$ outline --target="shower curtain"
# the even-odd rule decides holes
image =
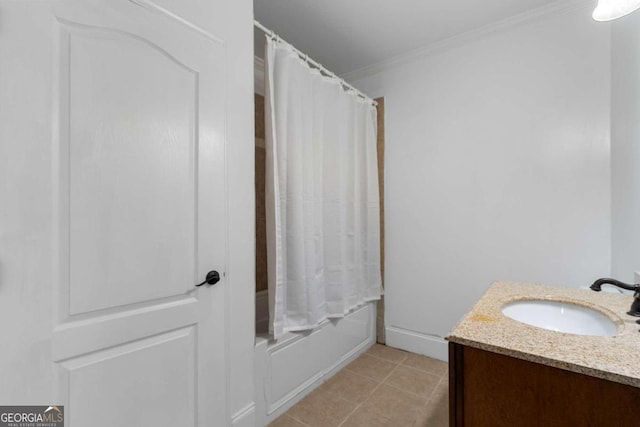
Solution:
[[[346,92],[337,78],[322,75],[317,69],[311,68],[287,43],[267,38],[265,59],[266,97],[266,193],[270,331],[276,339],[286,332],[311,329],[327,318],[342,317],[352,309],[368,301],[379,299],[381,294],[379,197],[376,143],[376,110],[369,100],[364,100],[353,92]]]

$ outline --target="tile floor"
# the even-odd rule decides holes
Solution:
[[[370,349],[307,396],[272,423],[270,427],[384,427],[448,427],[448,372],[447,363],[423,356],[376,344]]]

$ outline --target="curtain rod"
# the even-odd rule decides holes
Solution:
[[[341,85],[355,92],[357,96],[359,96],[370,102],[375,106],[378,106],[377,102],[360,91],[351,85],[331,71],[326,68],[321,64],[312,59],[276,34],[275,33],[256,20],[254,20],[254,26],[265,33],[266,36],[285,43],[291,47],[304,61],[318,69],[327,75],[339,81]]]

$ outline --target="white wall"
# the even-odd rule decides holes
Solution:
[[[376,74],[354,80],[355,85],[372,97],[384,96],[386,108],[386,307],[387,339],[390,345],[446,358],[444,337],[493,280],[504,279],[581,287],[610,272],[610,149],[609,138],[610,26],[594,22],[590,16],[592,4],[583,4],[570,9],[531,18],[514,26],[502,25],[421,57],[383,67]]]
[[[640,271],[640,12],[636,12],[614,22],[612,28],[612,76],[611,97],[612,121],[611,140],[612,162],[612,203],[613,207],[612,230],[612,270],[613,276],[632,283],[634,271]]]
[[[229,259],[229,289],[229,329],[230,397],[231,421],[234,427],[255,426],[254,377],[255,311],[255,229],[254,162],[255,148],[254,144],[253,35],[253,3],[249,1],[234,1],[233,6],[228,8],[229,15],[225,25],[230,76],[228,94],[229,114],[227,123],[228,139],[227,152],[228,182]],[[209,15],[205,15],[205,20],[210,20]]]

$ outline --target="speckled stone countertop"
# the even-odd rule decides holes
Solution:
[[[500,281],[493,283],[490,287],[458,324],[446,339],[453,342],[534,362],[633,386],[640,387],[640,325],[634,322],[638,319],[626,314],[633,300],[633,296],[603,292],[596,292],[586,289],[565,288],[533,284]],[[569,302],[594,308],[605,314],[618,325],[618,334],[609,337],[577,335],[551,331],[522,323],[507,317],[502,313],[501,308],[507,301],[544,299]]]

